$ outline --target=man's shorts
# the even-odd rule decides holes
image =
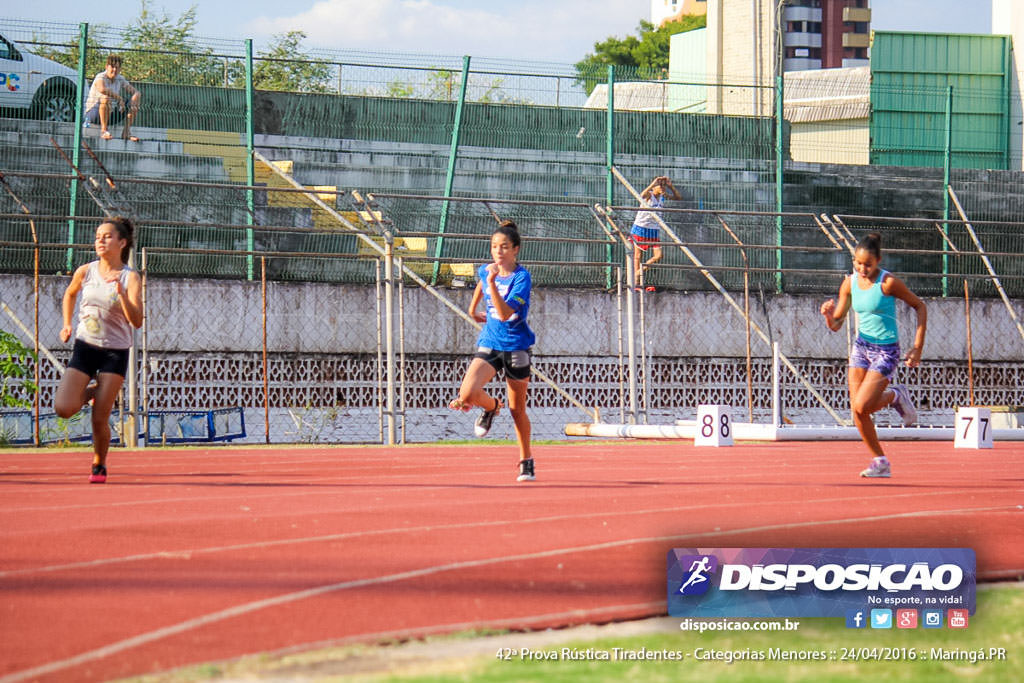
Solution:
[[[634,224],[631,230],[630,238],[638,250],[645,252],[659,241],[659,230],[644,228]]]
[[[898,343],[888,344],[876,344],[868,342],[858,337],[855,341],[849,361],[850,368],[859,368],[876,372],[891,382],[896,369],[900,361],[900,348]]]
[[[108,125],[114,125],[120,123],[124,116],[124,112],[115,101],[111,106],[108,118]],[[90,124],[97,124],[100,122],[99,113],[99,103],[97,102],[94,106],[84,112],[84,120]]]
[[[474,357],[482,359],[495,368],[499,376],[504,371],[507,379],[522,380],[530,379],[531,371],[531,350],[502,351],[484,347],[478,347]]]
[[[102,372],[117,374],[124,378],[126,374],[128,365],[129,349],[107,349],[93,345],[76,338],[73,347],[72,356],[68,366],[84,373],[92,378],[96,378],[97,374]]]

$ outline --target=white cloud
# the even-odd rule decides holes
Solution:
[[[483,5],[455,0],[320,0],[304,11],[288,16],[262,16],[247,22],[243,31],[260,39],[294,29],[304,31],[308,37],[307,45],[324,48],[429,53],[447,55],[468,54],[481,57],[510,57],[525,60],[570,62],[578,60],[597,42],[611,35],[623,36],[634,32],[639,20],[649,18],[649,0],[570,0],[552,1],[530,0]]]

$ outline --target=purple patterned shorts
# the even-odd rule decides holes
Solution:
[[[888,344],[876,344],[868,342],[858,337],[855,341],[849,361],[850,368],[859,368],[876,372],[891,382],[896,369],[900,361],[900,348],[898,343]]]

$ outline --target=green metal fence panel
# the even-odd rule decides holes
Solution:
[[[1007,141],[1010,73],[1006,70],[1009,36],[876,32],[871,52],[871,163],[880,165],[942,167],[947,89],[953,86],[952,165],[959,168],[1008,169]]]
[[[140,123],[148,127],[244,133],[245,129],[245,89],[157,83],[145,83],[144,88],[145,106],[140,115]]]
[[[946,91],[954,89],[950,179],[987,250],[1019,254],[1018,228],[1013,222],[1024,206],[1021,173],[997,170],[1007,166],[1009,41],[1005,37],[879,33],[873,51],[871,155],[876,167],[788,162],[790,124],[777,117],[675,112],[628,95],[648,90],[657,99],[676,86],[662,74],[615,68],[613,83],[607,83],[607,67],[580,74],[571,66],[473,57],[467,85],[451,199],[467,197],[576,203],[573,208],[523,205],[494,209],[523,226],[538,284],[607,287],[608,267],[626,258],[622,245],[608,246],[588,207],[598,202],[618,205],[616,218],[627,231],[637,203],[619,182],[606,183],[609,158],[638,190],[658,175],[669,175],[683,196],[674,208],[775,213],[781,208],[793,212],[942,219],[944,196],[942,176]],[[146,131],[141,145],[104,140],[67,122],[0,116],[1,170],[61,173],[63,179],[17,179],[17,189],[37,214],[64,217],[37,221],[43,242],[74,243],[73,263],[55,262],[53,249],[43,257],[44,272],[60,272],[90,258],[89,242],[101,211],[82,182],[72,194],[70,168],[52,148],[51,136],[71,154],[80,136],[97,155],[78,154],[84,174],[103,180],[99,162],[120,182],[124,209],[143,226],[138,245],[153,247],[150,274],[241,278],[250,275],[247,256],[164,252],[156,249],[219,250],[365,256],[365,246],[309,201],[280,191],[280,181],[260,166],[255,183],[269,186],[247,202],[247,116],[251,116],[256,148],[270,159],[287,162],[295,181],[313,188],[443,196],[460,84],[460,57],[319,51],[294,59],[272,58],[258,49],[247,71],[245,41],[185,38],[160,42],[129,27],[90,26],[84,51],[79,47],[79,24],[17,22],[3,31],[24,46],[73,66],[84,63],[85,88],[112,51],[124,56],[126,76],[143,91],[143,107],[135,126]],[[807,249],[781,252],[784,268],[847,269],[846,254],[807,251],[826,244],[818,226],[809,217],[736,215],[725,219],[745,244],[764,246],[749,252],[756,287],[771,291],[778,245]],[[269,257],[267,269],[273,279],[373,282],[372,260]],[[443,257],[476,263],[495,220],[487,211],[453,201]],[[397,234],[426,241],[425,254],[434,254],[442,202],[400,198],[381,203]],[[666,212],[667,221],[687,243],[727,243],[729,238],[714,215]],[[894,229],[894,245],[942,251],[937,231],[916,226]],[[706,290],[707,282],[694,271],[667,268],[650,274],[656,286]],[[942,273],[941,256],[903,254],[899,270]],[[712,266],[742,267],[737,250],[700,247],[698,256]],[[0,217],[0,241],[24,242],[24,220]],[[1,252],[3,269],[22,273],[32,266],[24,249]],[[823,285],[813,273],[787,276],[786,291],[817,291]],[[978,258],[950,257],[950,272],[981,273]],[[141,179],[215,182],[223,187],[132,183]],[[754,85],[727,84],[738,101],[749,102]],[[1012,274],[1024,260],[996,256],[996,267]],[[676,249],[668,248],[664,263],[684,267],[689,261]],[[730,287],[742,286],[739,270],[719,277]],[[354,210],[345,196],[327,203],[340,212]],[[951,224],[950,236],[963,249],[964,228]],[[254,80],[253,103],[246,104],[246,73]],[[836,93],[810,91],[800,96],[813,101]],[[13,215],[17,209],[0,197],[0,210]],[[853,224],[859,232],[879,225],[866,221]],[[68,206],[79,229],[71,235]],[[252,245],[246,241],[246,226],[253,224]],[[607,93],[614,93],[614,107],[609,116]],[[595,88],[608,88],[603,105]],[[924,293],[938,280],[921,280]]]

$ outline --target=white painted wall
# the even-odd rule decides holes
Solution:
[[[1022,72],[1024,72],[1024,4],[1019,0],[992,0],[992,35],[1011,35],[1013,44],[1011,59],[1012,79],[1011,83],[1010,140],[1010,170],[1024,170],[1024,95],[1021,90]]]

